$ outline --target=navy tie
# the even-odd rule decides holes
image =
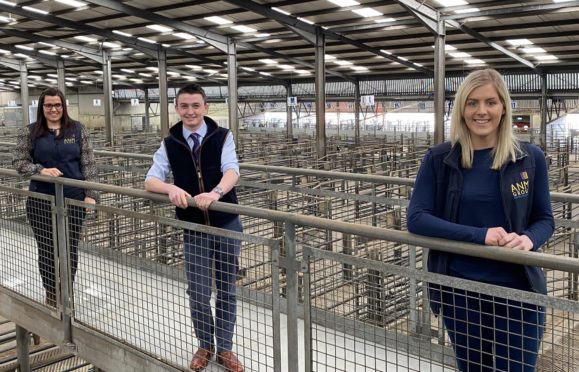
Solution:
[[[193,145],[192,152],[193,156],[197,162],[199,159],[200,142],[199,139],[200,135],[197,133],[193,133],[189,136],[192,138],[194,144]]]

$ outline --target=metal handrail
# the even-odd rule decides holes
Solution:
[[[579,274],[579,260],[573,258],[558,256],[537,252],[518,251],[496,246],[485,246],[481,249],[482,245],[422,236],[403,231],[357,224],[304,215],[221,202],[215,202],[210,205],[211,210],[243,215],[258,218],[286,222],[293,224],[331,230],[345,233],[429,248],[445,252],[465,255],[531,266],[535,266]],[[34,175],[31,179],[41,181],[95,190],[108,193],[114,193],[152,200],[163,203],[170,203],[169,196],[123,187],[70,179],[59,177],[53,177]],[[561,194],[562,201],[569,202],[579,202],[579,195],[567,194]],[[16,171],[0,168],[0,175],[21,177]],[[188,198],[189,206],[196,207],[192,198]]]

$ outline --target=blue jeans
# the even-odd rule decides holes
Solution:
[[[535,370],[545,317],[545,313],[543,307],[497,297],[493,297],[472,292],[442,286],[442,316],[454,349],[458,368],[461,372],[486,371],[531,372]]]
[[[232,340],[235,326],[237,301],[236,296],[236,281],[241,242],[239,240],[188,230],[184,230],[185,266],[188,283],[187,292],[189,296],[191,313],[193,324],[200,348],[209,349],[213,347],[216,339],[217,351],[231,351],[233,345]],[[213,278],[213,263],[215,268],[215,280],[217,292],[215,321],[212,314],[210,302]],[[242,226],[238,216],[235,220],[218,227],[228,230],[242,232]]]

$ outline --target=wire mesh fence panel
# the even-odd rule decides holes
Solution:
[[[0,243],[3,255],[0,272],[0,285],[35,301],[53,308],[56,307],[57,269],[55,262],[55,251],[54,236],[55,222],[53,217],[54,209],[54,198],[43,194],[33,193],[4,186],[0,186]]]
[[[569,284],[563,288],[558,287],[563,281],[548,281],[548,296],[534,293],[524,286],[510,288],[457,278],[422,272],[420,268],[420,254],[413,253],[413,248],[402,250],[396,259],[376,249],[373,254],[365,256],[346,255],[310,246],[304,248],[304,259],[308,265],[303,292],[306,309],[310,309],[313,370],[337,370],[382,371],[427,371],[454,370],[459,366],[461,371],[474,370],[504,371],[523,370],[552,371],[579,371],[579,323],[577,317],[579,310],[576,300],[577,275],[550,269],[547,274],[565,279]]]
[[[406,268],[417,266],[407,249],[391,256],[387,255],[387,245],[382,245],[382,253],[377,244],[375,249],[364,255],[347,255],[311,247],[305,249],[304,258],[309,264],[304,293],[307,308],[311,313],[312,371],[451,371],[455,369],[449,363],[452,353],[449,349],[432,342],[431,337],[421,335],[424,329],[417,325],[418,314],[422,314],[421,288],[407,276],[386,272],[379,264],[386,263]],[[354,235],[354,240],[361,238]]]
[[[123,342],[177,368],[188,368],[197,350],[201,348],[211,351],[208,370],[219,370],[219,361],[223,362],[220,351],[233,351],[249,371],[270,371],[274,356],[279,354],[279,328],[273,318],[280,315],[273,312],[279,299],[273,290],[275,270],[272,266],[272,255],[276,250],[276,242],[238,232],[239,228],[227,230],[192,224],[162,217],[98,205],[96,220],[89,220],[79,248],[79,266],[74,283],[74,299],[75,321]],[[103,241],[99,228],[113,224],[116,235]],[[73,205],[83,204],[69,201]]]

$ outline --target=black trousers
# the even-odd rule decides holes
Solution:
[[[27,217],[34,233],[38,248],[38,261],[41,278],[47,293],[56,294],[55,267],[55,240],[53,234],[51,207],[51,201],[29,197],[26,203],[26,209]],[[72,281],[74,280],[78,265],[78,243],[81,229],[86,215],[85,208],[72,205],[67,206],[68,218],[68,238],[70,253],[69,251]]]

